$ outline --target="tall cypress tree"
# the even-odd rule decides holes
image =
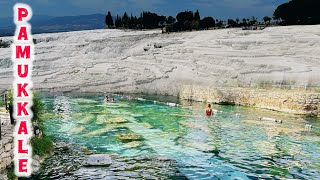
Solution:
[[[198,10],[197,10],[194,15],[194,20],[196,21],[200,21],[200,14]]]
[[[125,12],[122,18],[122,22],[121,20],[122,24],[122,26],[126,28],[128,28],[129,24],[129,18],[126,12]]]
[[[121,17],[120,17],[117,15],[115,22],[115,26],[117,27],[121,27]]]
[[[114,25],[113,19],[111,15],[111,13],[109,10],[105,19],[105,21],[106,25],[110,28],[111,27]]]

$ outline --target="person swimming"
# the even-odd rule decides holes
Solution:
[[[211,107],[211,104],[208,104],[208,106],[205,110],[205,116],[208,117],[212,117],[210,116],[214,115],[213,111]]]
[[[110,102],[109,96],[106,95],[104,99],[105,102]]]

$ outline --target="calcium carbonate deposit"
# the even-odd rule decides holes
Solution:
[[[34,35],[36,49],[34,66],[33,79],[36,89],[58,91],[88,91],[109,92],[113,91],[134,92],[161,92],[171,94],[178,92],[181,85],[190,84],[217,86],[236,86],[267,81],[293,81],[293,85],[300,86],[320,81],[320,26],[289,26],[287,27],[271,27],[261,31],[246,31],[239,29],[228,29],[162,34],[159,30],[147,31],[98,30]],[[11,48],[2,48],[0,52],[0,91],[8,88],[12,83],[12,77]],[[4,37],[5,42],[12,37]]]

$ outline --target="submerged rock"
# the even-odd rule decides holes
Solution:
[[[74,101],[77,103],[96,103],[97,101],[90,99],[82,98],[78,98],[73,100]]]
[[[85,130],[85,127],[74,127],[76,128],[72,128],[70,131],[73,133],[79,133]]]
[[[142,140],[141,136],[137,134],[116,134],[115,136],[118,140],[123,141],[131,141],[138,140]]]
[[[126,143],[124,146],[128,148],[133,148],[137,147],[141,145],[141,142],[139,141],[131,141],[133,142]]]
[[[33,171],[33,173],[37,173],[40,169],[41,165],[40,164],[40,160],[37,160],[35,157],[32,162],[32,166],[31,164]]]
[[[96,124],[100,124],[99,125],[103,124],[107,122],[107,119],[105,115],[97,115],[97,119]]]
[[[150,129],[152,129],[154,127],[148,123],[144,122],[143,124],[142,122],[142,125]]]
[[[117,115],[121,115],[121,112],[119,110],[111,109],[109,110],[111,114]]]
[[[137,120],[133,117],[131,116],[124,116],[123,118],[129,121],[134,122]]]
[[[182,139],[177,141],[179,142],[179,143],[184,146],[194,148],[204,152],[210,152],[216,149],[215,147],[209,144],[202,142],[201,142],[194,140],[190,140]]]
[[[210,127],[209,129],[208,126],[206,124],[198,122],[182,121],[180,121],[180,125],[181,124],[185,126],[190,128],[194,128],[199,129],[207,133],[210,133],[211,131]]]
[[[108,123],[125,123],[129,121],[125,119],[120,117],[116,117],[118,118],[112,118],[108,120]]]
[[[264,140],[260,140],[252,142],[253,146],[262,154],[266,155],[270,155],[279,153],[279,151],[274,143],[269,142]]]
[[[87,115],[79,121],[77,122],[80,124],[88,124],[92,122],[94,120],[95,116],[92,114],[88,114],[90,115]]]
[[[53,113],[44,113],[42,116],[43,119],[52,119],[62,117],[60,115]]]
[[[105,128],[99,129],[86,134],[83,136],[93,136],[100,135],[104,133],[112,131],[113,129],[120,128],[124,128],[126,127],[121,125],[115,124],[108,124]]]
[[[145,115],[139,114],[130,114],[131,116],[136,118],[137,117],[143,117]]]
[[[111,157],[107,154],[96,154],[92,155],[89,155],[87,160],[85,161],[84,165],[87,166],[110,166],[112,163]]]
[[[131,106],[127,103],[106,103],[102,106],[109,108],[124,108],[129,107]]]
[[[156,156],[140,156],[126,157],[115,154],[96,154],[91,156],[84,152],[82,146],[67,144],[63,142],[55,142],[54,155],[47,158],[41,166],[40,170],[29,178],[25,178],[30,180],[39,179],[65,179],[69,180],[84,179],[148,179],[152,177],[152,179],[187,179],[184,175],[180,173],[177,167],[177,163],[173,160],[167,159],[160,159]],[[98,159],[97,156],[104,156],[101,160],[107,164],[110,163],[110,165],[91,165],[87,166],[83,165],[89,160],[90,156],[93,162]],[[67,145],[72,147],[66,151],[61,151],[61,148]],[[137,141],[133,141],[132,145],[138,142]],[[101,164],[100,160],[98,164]],[[109,160],[107,156],[109,156]]]

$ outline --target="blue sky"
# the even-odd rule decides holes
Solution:
[[[63,16],[70,15],[81,15],[97,13],[105,13],[110,10],[113,15],[119,14],[123,14],[123,12],[133,13],[133,15],[137,15],[142,11],[151,11],[166,15],[171,15],[175,16],[178,12],[186,10],[194,10],[199,9],[201,16],[210,16],[221,19],[234,18],[240,17],[239,18],[255,16],[261,18],[266,15],[272,16],[275,7],[289,0],[19,0],[0,0],[0,17],[12,17],[12,8],[15,3],[20,2],[25,2],[31,6],[35,15]]]

